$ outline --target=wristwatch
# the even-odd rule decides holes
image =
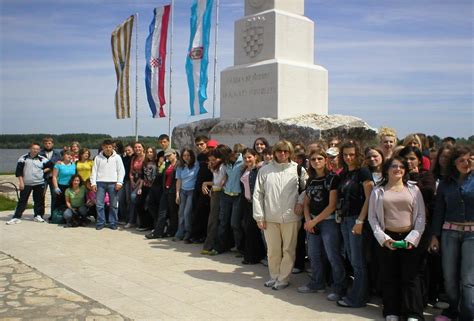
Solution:
[[[365,222],[362,220],[356,219],[355,224],[362,224]]]

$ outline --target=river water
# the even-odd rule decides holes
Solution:
[[[3,173],[14,173],[15,171],[17,162],[21,155],[28,153],[28,149],[0,149],[0,174]],[[91,150],[92,157],[96,156],[97,151],[98,150]]]

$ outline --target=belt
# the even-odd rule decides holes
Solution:
[[[226,194],[230,196],[238,196],[241,194],[239,193],[227,192],[223,192]]]
[[[211,190],[215,192],[223,191],[222,190],[222,188],[216,187],[212,187],[212,189]]]
[[[464,232],[474,232],[474,225],[461,225],[449,223],[444,223],[442,227],[445,230],[452,230]]]

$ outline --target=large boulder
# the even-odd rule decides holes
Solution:
[[[234,143],[242,143],[251,147],[255,139],[262,136],[268,139],[271,145],[281,139],[286,139],[291,141],[305,144],[305,145],[316,142],[321,139],[327,140],[331,137],[337,137],[342,140],[349,138],[357,140],[363,143],[367,143],[373,140],[376,136],[376,131],[361,119],[356,117],[343,115],[324,115],[308,114],[302,116],[280,120],[268,118],[227,120],[215,119],[207,119],[180,125],[174,128],[172,137],[174,145],[179,148],[186,146],[192,146],[194,143],[194,138],[199,135],[205,135],[217,140],[221,143],[226,144],[232,147]]]

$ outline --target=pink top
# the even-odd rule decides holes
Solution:
[[[405,186],[401,191],[397,192],[398,191],[389,190],[385,191],[383,203],[385,226],[387,230],[396,232],[402,229],[411,229],[413,224],[412,220],[413,212],[413,199],[411,195]]]
[[[250,172],[249,170],[246,170],[241,177],[240,180],[243,183],[244,187],[244,193],[245,197],[247,200],[251,200],[252,198],[252,196],[250,192],[249,176]]]

